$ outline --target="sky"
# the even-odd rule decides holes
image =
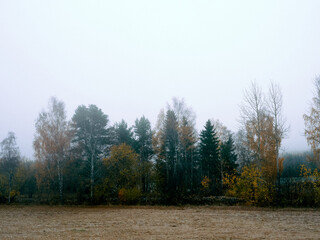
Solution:
[[[132,126],[136,118],[146,116],[154,126],[160,109],[166,107],[173,97],[183,98],[188,106],[192,107],[197,116],[197,127],[200,132],[208,119],[218,119],[233,132],[239,128],[240,111],[239,107],[243,99],[243,93],[254,81],[266,91],[271,80],[278,83],[283,91],[283,113],[291,130],[283,143],[283,151],[303,151],[308,149],[304,134],[303,114],[307,113],[310,106],[314,88],[313,81],[320,73],[320,0],[246,1],[214,1],[163,0],[159,1],[80,1],[31,1],[0,0],[0,140],[4,139],[9,131],[13,131],[16,135],[21,154],[29,158],[34,158],[32,145],[35,131],[35,122],[41,110],[46,110],[50,97],[54,96],[65,103],[69,120],[79,105],[95,104],[108,116],[112,125],[124,118]]]

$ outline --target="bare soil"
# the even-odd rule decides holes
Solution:
[[[282,209],[278,210],[242,207],[143,207],[138,206],[128,207],[101,206],[97,207],[29,206],[0,206],[0,239],[291,239],[320,239],[320,210]]]

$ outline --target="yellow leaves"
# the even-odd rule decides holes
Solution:
[[[320,136],[320,111],[319,100],[320,94],[319,96],[320,90],[320,79],[318,76],[315,81],[316,91],[317,95],[313,98],[313,101],[309,114],[304,114],[303,116],[305,124],[305,133],[307,140],[308,144],[310,145],[312,150],[314,154],[313,159],[315,163],[316,161],[318,168],[320,165],[320,157],[319,159],[320,144],[319,140]]]
[[[271,203],[272,199],[273,187],[266,182],[262,177],[262,171],[255,166],[251,166],[249,167],[245,166],[240,176],[226,174],[223,180],[225,185],[227,187],[227,191],[226,195],[240,198],[245,200],[246,204],[251,205],[257,205],[255,204],[263,205],[267,205]]]
[[[138,161],[139,161],[139,156],[134,151],[131,147],[125,144],[117,145],[111,148],[111,156],[104,160],[104,164],[109,170],[109,176],[113,176],[112,181],[114,181],[114,185],[117,185],[121,187],[135,186],[137,183],[141,173]]]
[[[208,189],[210,185],[211,180],[206,176],[205,176],[201,182],[201,184],[204,189]]]
[[[12,199],[15,198],[15,197],[20,195],[20,192],[15,190],[13,190],[10,192],[10,196]]]
[[[305,188],[309,185],[308,184],[312,183],[312,189],[314,194],[314,198],[315,204],[320,204],[320,174],[317,168],[312,171],[311,168],[307,168],[305,165],[301,165],[300,172],[300,176],[304,178],[303,184]]]

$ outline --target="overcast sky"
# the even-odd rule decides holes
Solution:
[[[111,124],[124,119],[132,126],[135,119],[144,115],[149,119],[154,127],[159,111],[174,97],[184,98],[187,104],[192,107],[197,116],[197,126],[200,131],[208,118],[218,119],[234,132],[239,128],[239,106],[243,98],[243,92],[253,80],[266,90],[271,80],[276,82],[282,87],[284,102],[284,112],[291,129],[288,138],[284,143],[284,150],[289,151],[300,151],[308,149],[304,136],[304,124],[302,116],[309,108],[313,90],[313,81],[320,72],[320,0],[246,1],[189,1],[185,0],[137,1],[28,1],[0,0],[0,141],[7,136],[8,131],[15,132],[22,155],[33,158],[32,142],[35,130],[34,125],[40,111],[46,108],[49,99],[52,95],[65,102],[69,119],[79,104],[95,104],[109,116]]]

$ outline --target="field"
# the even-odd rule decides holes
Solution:
[[[320,211],[309,209],[305,210],[289,209],[283,209],[277,210],[269,209],[238,207],[154,207],[144,207],[140,206],[128,207],[101,206],[97,207],[29,206],[0,206],[0,239],[320,239]]]

